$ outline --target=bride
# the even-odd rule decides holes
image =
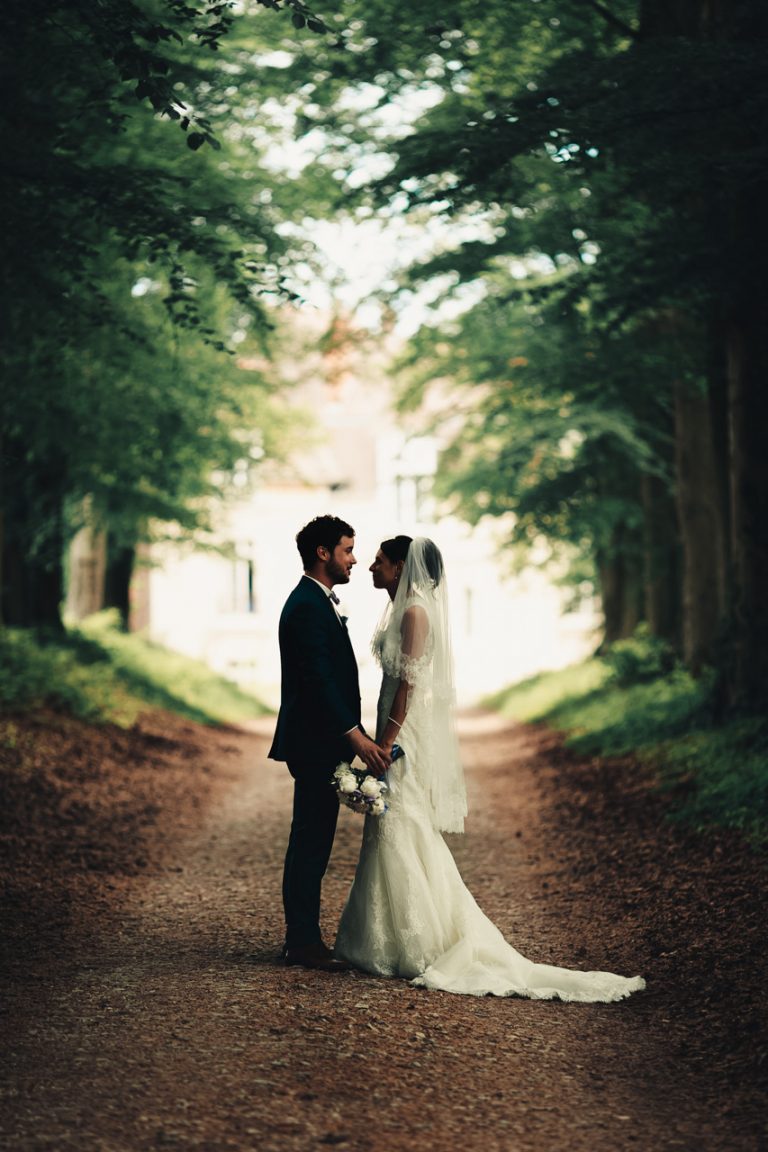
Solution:
[[[453,720],[454,691],[445,577],[441,553],[430,539],[399,536],[383,542],[370,569],[375,587],[387,590],[390,600],[372,642],[383,673],[377,716],[377,740],[389,754],[397,741],[406,753],[388,769],[388,811],[382,817],[366,815],[360,859],[335,942],[335,955],[360,969],[377,975],[407,978],[417,985],[454,993],[595,1002],[617,1001],[646,986],[642,977],[627,978],[604,972],[582,972],[531,962],[515,950],[480,909],[463,882],[441,832],[462,832],[467,801]]]

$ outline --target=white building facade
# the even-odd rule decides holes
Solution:
[[[190,545],[155,545],[148,577],[149,634],[153,640],[205,662],[275,707],[279,700],[278,618],[285,599],[302,574],[295,532],[315,515],[329,513],[342,517],[355,528],[357,565],[347,586],[338,589],[358,659],[366,712],[375,705],[378,673],[368,646],[387,594],[373,589],[368,569],[381,540],[399,533],[431,536],[444,553],[450,598],[459,703],[469,706],[491,692],[544,669],[557,668],[584,658],[596,644],[596,616],[592,610],[563,614],[564,595],[541,570],[533,568],[518,576],[507,575],[491,524],[472,528],[455,518],[439,516],[432,500],[432,484],[437,464],[437,445],[431,438],[404,433],[392,413],[388,389],[381,379],[370,381],[348,371],[333,373],[332,383],[322,378],[301,389],[301,405],[315,412],[320,435],[316,445],[299,455],[290,467],[259,472],[247,495],[221,510],[219,539],[230,555],[197,550]]]

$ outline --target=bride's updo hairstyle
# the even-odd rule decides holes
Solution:
[[[406,535],[399,535],[395,537],[381,542],[380,546],[381,550],[390,562],[394,564],[405,561],[412,539],[412,538]]]
[[[421,563],[429,578],[433,589],[439,586],[443,578],[444,569],[442,557],[438,547],[430,540],[425,538],[420,541],[422,548]],[[390,562],[394,564],[405,561],[413,539],[406,535],[399,535],[393,538],[383,541],[380,545],[381,550]]]

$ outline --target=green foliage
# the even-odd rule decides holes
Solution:
[[[756,846],[765,847],[768,842],[768,722],[764,717],[732,721],[722,728],[698,730],[676,740],[662,743],[652,756],[660,771],[663,788],[671,791],[675,799],[674,818],[689,821],[701,829],[713,824],[740,829]]]
[[[488,707],[500,711],[503,715],[521,722],[533,722],[545,719],[558,707],[565,703],[586,700],[601,690],[611,677],[610,671],[603,661],[594,659],[561,670],[539,673],[495,694],[483,702]]]
[[[229,3],[167,0],[75,0],[67,4],[12,4],[4,17],[0,62],[6,99],[0,103],[4,158],[0,180],[3,226],[0,242],[0,302],[5,334],[0,356],[0,501],[4,616],[13,623],[53,618],[59,594],[55,579],[67,541],[87,517],[127,548],[148,537],[150,522],[169,522],[189,534],[206,525],[215,490],[212,475],[224,480],[243,457],[252,463],[274,450],[283,418],[272,401],[265,371],[240,371],[235,356],[266,363],[270,324],[264,302],[268,296],[288,297],[284,273],[292,258],[290,243],[277,229],[281,214],[269,205],[273,180],[257,151],[266,141],[243,140],[233,126],[232,105],[239,94],[231,79],[246,66],[223,58],[234,33],[251,36],[258,12],[267,21],[277,18],[266,7],[300,16],[311,30],[317,18],[301,0],[256,1],[236,22]],[[44,585],[54,606],[40,616],[36,587]]]
[[[166,709],[203,724],[236,723],[263,715],[268,711],[257,699],[212,672],[206,666],[120,630],[114,613],[101,613],[61,637],[9,629],[0,631],[0,711],[28,710],[46,703],[92,721],[109,721],[129,726],[141,711],[154,707]]]
[[[553,13],[522,0],[454,4],[449,11],[435,0],[404,6],[385,0],[362,4],[350,0],[336,17],[337,39],[308,53],[286,39],[283,46],[294,56],[293,76],[307,72],[305,132],[321,125],[330,143],[328,164],[353,170],[365,148],[390,156],[389,172],[367,189],[371,202],[392,211],[411,211],[416,222],[445,221],[433,255],[410,267],[402,283],[410,291],[428,283],[438,303],[401,366],[404,408],[426,402],[427,419],[448,444],[441,461],[438,494],[472,523],[487,515],[505,518],[511,544],[539,546],[543,537],[566,553],[639,566],[642,544],[641,475],[670,478],[670,381],[698,373],[700,340],[682,339],[657,322],[675,290],[688,306],[704,291],[680,274],[680,217],[669,197],[689,201],[693,181],[680,152],[679,126],[647,78],[658,73],[672,102],[688,82],[670,61],[670,48],[637,40],[639,5],[629,2],[604,6],[564,3]],[[434,101],[409,133],[377,116],[395,98],[406,102],[420,86]],[[700,84],[708,82],[713,54],[679,45]],[[365,97],[357,115],[347,88],[357,85]],[[662,152],[650,178],[648,157]],[[695,242],[711,246],[711,228]],[[452,305],[452,319],[443,319],[442,305]],[[669,177],[659,206],[661,175]]]
[[[659,652],[645,634],[616,646],[622,653],[555,672],[548,672],[508,688],[485,703],[520,721],[540,721],[567,733],[566,744],[581,755],[632,756],[654,766],[658,773],[660,787],[672,795],[671,816],[702,829],[712,824],[741,830],[759,847],[768,840],[768,721],[763,717],[740,717],[717,725],[713,719],[711,703],[714,681],[711,675],[695,681],[681,668],[653,677],[652,669],[659,666]]]
[[[587,315],[575,308],[563,317],[560,298],[569,277],[559,277],[553,287],[558,299],[534,305],[530,298],[506,297],[512,278],[500,270],[493,272],[493,291],[453,323],[450,330],[422,329],[402,370],[405,383],[404,404],[411,405],[428,395],[433,381],[450,381],[450,389],[457,392],[463,418],[459,427],[453,403],[439,418],[449,439],[442,458],[437,490],[471,523],[487,515],[507,517],[509,539],[512,544],[537,545],[544,536],[554,546],[608,557],[623,551],[639,562],[641,525],[640,474],[655,474],[668,481],[668,394],[657,387],[658,349],[651,356],[636,336],[605,340]]]
[[[605,689],[588,699],[567,700],[547,714],[546,720],[554,726],[569,732],[567,744],[580,753],[610,755],[645,754],[646,749],[664,739],[683,734],[709,722],[711,685],[707,679],[695,681],[685,670],[677,670],[665,677],[624,687],[612,680],[607,681]]]
[[[670,673],[676,664],[676,656],[670,645],[661,639],[652,635],[647,625],[641,625],[631,638],[615,642],[608,647],[603,656],[604,661],[611,670],[616,683],[623,688],[628,686],[658,679]]]
[[[698,599],[680,596],[678,551],[694,549],[695,523],[709,512],[692,510],[680,535],[672,517],[655,517],[649,504],[671,508],[673,473],[712,447],[705,432],[672,420],[674,394],[710,395],[713,409],[723,401],[725,373],[735,374],[733,347],[757,397],[765,372],[761,323],[764,291],[759,256],[764,217],[768,94],[764,81],[766,6],[754,0],[719,6],[716,18],[705,0],[680,5],[514,0],[396,3],[392,0],[347,0],[327,22],[332,35],[309,53],[289,37],[282,41],[304,101],[299,127],[308,139],[321,127],[326,154],[317,161],[339,175],[339,201],[410,217],[435,248],[404,274],[394,306],[410,307],[414,291],[435,304],[405,364],[405,400],[412,407],[424,401],[424,422],[448,439],[439,485],[450,506],[472,521],[500,516],[513,544],[532,545],[531,554],[591,556],[605,604],[608,636],[623,635],[637,621],[642,594],[654,625],[679,640],[672,618],[677,604],[712,632]],[[751,442],[744,460],[721,466],[756,502],[743,523],[758,521],[762,481],[759,443]],[[747,545],[760,573],[734,592],[739,602],[764,582],[762,542]],[[767,649],[763,619],[754,654]],[[738,398],[732,428],[747,409]],[[406,113],[422,101],[411,129]]]
[[[51,640],[24,630],[0,630],[0,707],[5,711],[27,710],[46,702],[69,711],[81,718],[93,720],[111,715],[115,707],[115,685],[109,683],[100,654],[89,653],[86,659],[81,660],[74,651],[59,639]]]

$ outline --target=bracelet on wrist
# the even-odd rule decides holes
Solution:
[[[389,714],[388,719],[388,720],[395,724],[398,729],[402,728],[402,723],[396,720],[390,715]]]

